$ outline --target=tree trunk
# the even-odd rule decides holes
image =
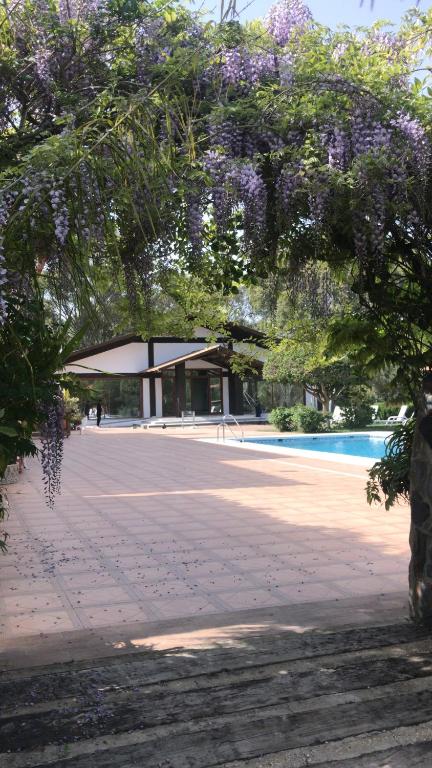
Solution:
[[[322,405],[322,412],[326,414],[328,414],[330,410],[330,398],[327,393],[321,385],[319,392],[318,397]]]
[[[432,372],[425,376],[423,384],[423,390],[419,399],[411,462],[410,481],[411,521],[410,537],[411,557],[409,569],[409,583],[410,609],[412,618],[417,621],[432,626]]]

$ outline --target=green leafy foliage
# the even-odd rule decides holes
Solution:
[[[368,473],[370,478],[367,484],[366,489],[368,504],[385,502],[385,509],[389,510],[398,500],[408,500],[410,488],[410,465],[415,426],[415,419],[410,419],[403,424],[397,425],[391,436],[387,441],[385,455],[383,459],[375,463]]]
[[[330,401],[338,403],[340,398],[353,384],[358,382],[359,378],[358,370],[350,362],[348,358],[333,359],[327,357],[325,348],[326,340],[326,335],[317,328],[309,327],[307,334],[303,325],[301,336],[288,338],[274,345],[270,351],[264,365],[263,376],[270,381],[300,384],[323,404],[324,409],[328,412]]]
[[[293,422],[296,430],[308,433],[318,433],[327,431],[329,427],[328,417],[323,413],[313,408],[307,406],[297,405],[292,408]]]
[[[279,431],[284,432],[289,432],[295,430],[292,408],[280,407],[272,410],[268,417],[269,423],[275,426]]]
[[[350,405],[344,406],[343,411],[344,417],[343,422],[345,428],[352,429],[363,428],[371,424],[373,419],[373,410],[370,404],[364,403],[354,403]]]
[[[269,422],[275,426],[280,431],[299,431],[307,433],[317,433],[327,431],[329,426],[328,417],[315,409],[307,406],[298,405],[290,408],[282,407],[273,409],[269,415]]]
[[[63,394],[64,408],[64,412],[65,418],[70,425],[75,425],[80,424],[81,420],[81,414],[79,404],[79,397],[73,397],[68,390],[64,390]]]
[[[61,386],[73,389],[75,385],[72,377],[60,373],[64,365],[64,361],[79,342],[80,337],[70,337],[68,322],[61,327],[54,327],[47,324],[42,302],[36,297],[30,300],[23,297],[10,297],[7,322],[0,326],[0,358],[2,362],[0,381],[0,476],[4,475],[7,465],[15,463],[18,457],[33,456],[38,452],[32,436],[44,418],[46,405],[53,401]],[[0,498],[0,521],[4,517],[6,508],[4,494]],[[0,534],[0,546],[5,544],[5,535]]]

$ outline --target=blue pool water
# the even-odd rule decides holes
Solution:
[[[271,438],[245,438],[245,442],[273,446],[304,450],[324,452],[360,457],[381,459],[385,453],[385,444],[386,436],[380,435],[375,436],[363,435],[350,435],[343,434],[339,435]]]

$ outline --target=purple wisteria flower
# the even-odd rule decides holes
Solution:
[[[383,30],[373,30],[363,42],[361,49],[362,55],[367,56],[378,53],[385,54],[388,62],[391,63],[395,61],[399,55],[405,44],[403,40],[395,33]]]
[[[264,231],[266,218],[266,207],[267,197],[265,184],[263,179],[257,170],[249,163],[239,166],[233,166],[229,172],[227,180],[232,187],[236,198],[243,206],[243,213],[244,231],[246,240],[253,241]]]
[[[203,244],[203,211],[201,201],[201,196],[197,194],[188,194],[186,201],[187,210],[186,221],[188,237],[194,253],[197,257],[201,253]]]
[[[50,402],[41,404],[41,414],[42,418],[41,431],[41,448],[40,455],[43,474],[46,499],[49,506],[52,507],[54,503],[54,498],[56,494],[60,493],[61,487],[61,469],[63,453],[64,425],[64,404],[62,392],[60,390]]]
[[[210,144],[214,147],[219,146],[223,148],[225,154],[231,156],[240,156],[242,152],[243,142],[243,132],[237,124],[231,121],[224,121],[218,124],[211,123],[209,127],[209,134]]]
[[[64,193],[54,184],[49,194],[53,213],[53,217],[56,237],[60,244],[64,246],[69,230],[69,216]]]
[[[70,20],[77,19],[77,5],[76,0],[59,0],[59,8],[58,10],[60,23],[63,24],[67,23]]]
[[[301,0],[282,0],[271,7],[265,21],[266,28],[280,46],[285,46],[295,32],[304,32],[312,19],[312,15],[307,5]]]
[[[326,183],[326,178],[322,176],[319,176],[316,181],[314,190],[309,195],[309,206],[311,218],[315,222],[315,226],[317,230],[321,229],[324,223],[330,192]]]
[[[391,121],[392,126],[402,133],[407,140],[413,154],[414,164],[423,180],[427,177],[431,159],[431,146],[425,130],[419,120],[410,116],[407,112],[400,111],[395,119]]]
[[[8,217],[8,203],[2,196],[0,199],[0,325],[4,324],[6,320],[8,312],[7,308],[7,304],[4,292],[5,287],[8,281],[7,271],[5,266],[4,247],[4,229],[6,225]]]
[[[248,77],[250,69],[250,58],[248,52],[240,48],[235,48],[231,49],[226,49],[223,54],[223,60],[221,66],[221,73],[223,81],[227,85],[235,85],[241,81],[248,80]]]
[[[250,56],[247,68],[247,79],[254,84],[274,75],[276,70],[276,64],[275,55],[268,53],[255,53]]]
[[[48,48],[42,41],[37,48],[34,55],[35,66],[37,75],[42,84],[47,85],[51,82],[50,62],[51,54]]]
[[[349,48],[349,43],[340,41],[342,42],[337,43],[334,48],[332,53],[332,57],[334,61],[340,61],[343,57]]]
[[[213,211],[217,229],[222,232],[225,231],[227,224],[227,219],[231,209],[231,204],[226,186],[227,173],[229,169],[230,165],[228,158],[224,155],[213,150],[210,150],[205,153],[203,161],[203,166],[209,175],[211,182],[211,198],[213,205]]]
[[[102,11],[106,10],[107,0],[59,0],[59,5],[58,12],[60,23],[64,24],[71,20],[82,19],[86,19]]]
[[[354,113],[352,121],[352,145],[353,153],[355,157],[369,153],[377,157],[383,150],[390,150],[392,143],[392,131],[387,127],[383,125],[369,113],[359,109]]]
[[[350,139],[347,133],[342,127],[337,125],[333,126],[326,126],[322,129],[321,136],[322,142],[328,153],[328,164],[330,168],[334,168],[339,170],[343,170],[347,167],[350,156]]]
[[[295,167],[285,167],[282,171],[276,184],[280,205],[285,214],[289,215],[293,208],[294,198],[302,183],[302,176],[297,172],[300,170],[300,166]]]

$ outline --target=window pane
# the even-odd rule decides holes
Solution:
[[[82,379],[82,383],[88,393],[81,400],[81,407],[83,412],[86,402],[90,407],[90,418],[96,418],[96,407],[99,400],[101,401],[103,410],[103,418],[139,418],[141,413],[140,404],[140,396],[141,392],[140,379],[137,378],[121,377],[109,379],[109,378]]]
[[[209,376],[210,388],[210,414],[218,414],[222,413],[222,403],[221,384],[221,380],[220,376]]]
[[[163,416],[176,416],[175,383],[174,372],[167,371],[163,373],[162,380],[162,397],[163,407],[162,412]]]
[[[250,413],[255,413],[255,410],[257,398],[257,379],[249,379],[244,381],[243,382],[243,411],[245,414]]]

